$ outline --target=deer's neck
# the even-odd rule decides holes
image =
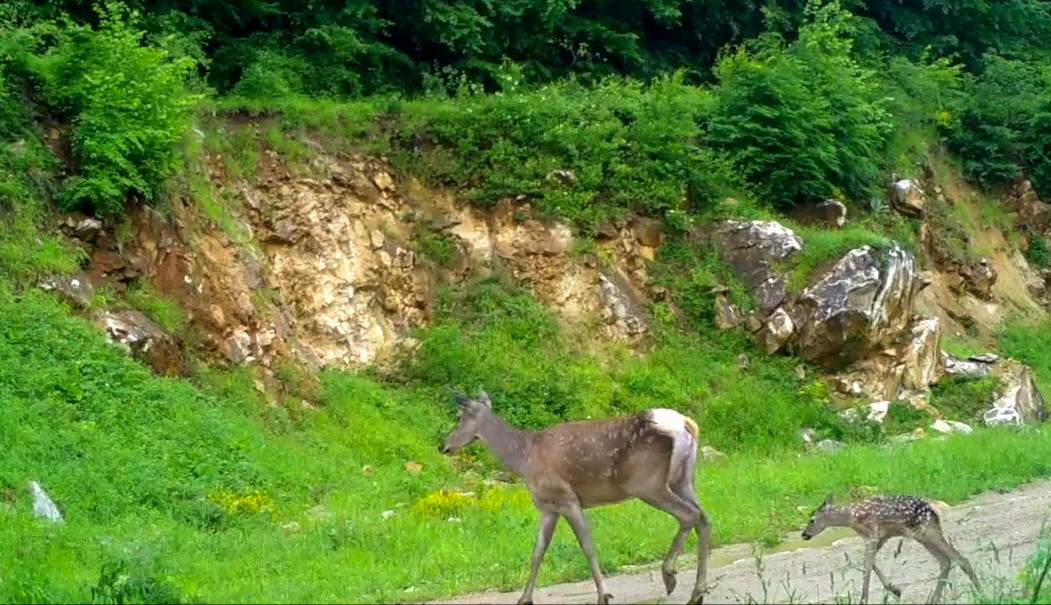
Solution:
[[[531,434],[511,426],[500,417],[493,415],[484,421],[478,434],[479,438],[493,453],[505,468],[520,476],[524,476],[524,470],[531,445]]]
[[[827,522],[829,526],[846,527],[850,526],[853,515],[854,508],[851,506],[844,506],[842,507],[835,508],[826,513],[827,517]]]

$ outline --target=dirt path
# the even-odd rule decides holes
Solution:
[[[803,603],[856,602],[860,594],[862,542],[849,529],[836,532],[827,531],[811,544],[794,538],[774,551],[757,557],[749,545],[734,545],[713,551],[709,578],[713,588],[705,603]],[[1005,494],[990,492],[954,507],[943,516],[946,535],[973,564],[986,594],[999,595],[1014,583],[1027,558],[1034,552],[1037,539],[1051,506],[1051,481],[1042,481]],[[898,553],[898,540],[891,540],[880,553],[876,564],[903,590],[902,603],[926,601],[938,571],[936,561],[915,541],[906,541]],[[614,597],[614,603],[685,603],[692,588],[694,565],[680,558],[679,586],[671,596],[665,595],[658,571],[652,570],[607,577],[607,589]],[[537,588],[533,599],[538,603],[595,603],[594,583],[586,581]],[[953,567],[942,602],[974,603],[968,582],[962,571]],[[492,592],[465,596],[440,602],[466,605],[516,603],[519,591],[508,593]],[[871,580],[870,603],[884,603],[885,593],[874,573]],[[524,558],[532,545],[523,546]]]

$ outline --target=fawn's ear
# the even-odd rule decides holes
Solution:
[[[487,407],[491,409],[492,407],[492,403],[490,398],[488,394],[484,390],[480,390],[480,396],[479,401]]]
[[[464,408],[469,407],[472,401],[467,395],[461,392],[456,392],[453,396],[459,407]]]
[[[834,504],[833,495],[829,493],[826,497],[824,504],[826,506],[831,506]]]

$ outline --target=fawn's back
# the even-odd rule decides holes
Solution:
[[[925,499],[913,496],[873,496],[852,507],[851,525],[859,525],[869,530],[879,537],[886,538],[898,536],[908,536],[933,527],[940,527],[940,517],[933,505]]]

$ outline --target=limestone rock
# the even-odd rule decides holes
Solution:
[[[803,204],[796,207],[792,212],[792,217],[796,222],[806,225],[819,225],[829,229],[838,229],[844,226],[847,215],[847,207],[837,200],[829,199],[817,204]]]
[[[766,354],[771,355],[782,349],[787,343],[793,334],[794,326],[791,317],[782,308],[778,308],[756,334],[756,339]]]
[[[715,307],[715,323],[718,328],[722,330],[728,330],[736,328],[741,324],[742,320],[740,311],[737,306],[731,303],[727,298],[725,294],[720,292],[716,294]]]
[[[963,278],[963,285],[965,290],[980,299],[988,301],[993,299],[992,289],[997,280],[998,274],[995,268],[983,257],[976,266],[961,268],[961,275]]]
[[[63,516],[56,505],[43,488],[37,481],[34,480],[29,482],[29,489],[33,499],[33,511],[35,516],[46,519],[51,522],[60,523],[64,521]]]
[[[931,424],[930,429],[943,434],[956,433],[968,434],[974,431],[971,427],[965,423],[949,420],[940,419]]]
[[[1014,184],[1007,202],[1009,208],[1016,213],[1015,223],[1024,229],[1038,234],[1046,232],[1051,225],[1051,205],[1039,199],[1031,183],[1028,179],[1018,181]]]
[[[926,204],[926,196],[915,181],[906,178],[895,181],[892,185],[889,192],[889,198],[893,209],[903,215],[918,218],[923,216]]]
[[[937,317],[923,319],[914,322],[908,332],[909,341],[905,346],[900,362],[904,366],[902,378],[902,386],[906,389],[917,391],[923,391],[936,382],[941,359],[940,354],[941,337],[942,333],[940,322]]]
[[[768,221],[746,221],[727,220],[720,223],[714,234],[713,240],[719,255],[731,265],[737,277],[743,282],[755,299],[760,312],[765,317],[784,302],[786,294],[786,283],[784,277],[775,273],[773,269],[774,264],[785,259],[803,248],[803,242],[793,231],[776,222]]]
[[[967,360],[962,360],[942,350],[941,355],[941,366],[945,374],[959,377],[976,379],[984,377],[989,373],[991,364],[985,361],[977,355]]]
[[[1025,365],[1014,365],[1001,376],[1001,380],[1006,384],[1003,394],[994,401],[991,409],[984,414],[983,419],[986,425],[1019,424],[1035,422],[1042,423],[1048,420],[1048,410],[1046,401],[1035,382],[1032,370]]]
[[[909,323],[920,282],[912,255],[894,243],[889,249],[879,250],[866,246],[850,251],[816,283],[805,289],[796,303],[792,318],[796,327],[796,336],[792,349],[805,359],[831,369],[841,368],[860,358],[866,353],[890,344]]]
[[[71,276],[53,276],[45,278],[40,282],[39,287],[46,291],[55,291],[64,299],[77,308],[87,308],[94,296],[94,289],[87,276],[82,272]]]
[[[122,344],[128,348],[132,356],[148,365],[158,374],[172,376],[177,375],[184,376],[188,375],[188,369],[175,340],[141,312],[134,310],[127,309],[116,311],[106,311],[95,314],[94,320],[105,331],[112,341]]]
[[[103,226],[102,222],[94,218],[84,218],[77,223],[74,229],[74,236],[86,243],[94,243],[98,238],[103,230]]]

